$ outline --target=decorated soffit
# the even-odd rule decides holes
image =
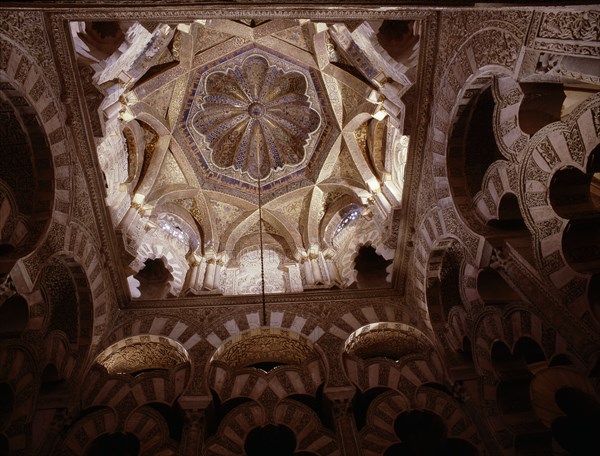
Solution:
[[[96,362],[102,366],[111,374],[136,374],[144,371],[157,369],[168,370],[189,361],[189,357],[185,349],[176,342],[166,338],[152,335],[141,335],[123,340],[107,348],[96,358]]]
[[[217,284],[204,281],[190,292],[210,291],[236,295],[237,283],[247,282],[238,268],[241,252],[260,248],[257,234],[261,229],[282,256],[274,271],[285,271],[273,281],[286,284],[279,292],[318,287],[349,287],[356,279],[352,269],[340,265],[352,260],[360,243],[370,242],[385,259],[393,258],[394,230],[390,222],[400,210],[403,169],[395,169],[396,142],[411,135],[404,128],[404,118],[413,108],[404,104],[401,95],[419,82],[414,79],[419,50],[413,41],[404,61],[394,58],[381,46],[384,21],[324,23],[301,20],[234,21],[213,19],[174,24],[71,22],[71,34],[80,65],[93,69],[80,74],[91,78],[87,84],[102,95],[98,104],[88,106],[92,120],[98,115],[103,136],[97,138],[99,161],[106,179],[106,201],[117,235],[123,238],[125,269],[136,273],[149,261],[162,257],[172,279],[169,295],[185,293],[185,283],[191,267],[197,264],[205,277],[213,263],[224,269],[216,275]],[[412,20],[397,28],[418,35],[420,29]],[[353,235],[344,237],[344,228],[353,225]],[[396,36],[396,45],[407,40]],[[262,221],[258,224],[260,204]]]
[[[262,363],[276,363],[296,365],[312,359],[318,359],[319,355],[310,341],[294,333],[275,328],[257,328],[232,338],[224,343],[215,353],[211,361],[220,361],[231,367],[247,367]]]

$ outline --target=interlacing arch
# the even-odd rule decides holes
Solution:
[[[39,240],[34,240],[27,252],[45,242],[51,229],[47,225],[51,208],[54,214],[52,224],[67,224],[65,219],[69,211],[70,192],[71,186],[69,178],[63,177],[55,180],[55,176],[70,176],[70,161],[63,124],[64,115],[61,104],[56,102],[58,98],[45,76],[44,72],[24,50],[8,36],[0,34],[0,53],[3,57],[0,61],[0,78],[7,83],[9,99],[12,92],[17,93],[26,101],[26,122],[32,129],[33,153],[37,166],[43,164],[44,172],[37,171],[38,186],[42,183],[45,190],[37,195],[40,212],[40,220],[43,226],[39,227]],[[17,285],[22,292],[29,291],[37,272],[28,264],[17,261],[17,265],[24,277],[23,283]],[[41,258],[39,264],[43,263],[46,258]],[[22,251],[17,260],[22,256]]]
[[[65,334],[59,331],[53,331],[45,336],[44,345],[45,350],[41,364],[43,366],[52,366],[51,369],[56,371],[56,375],[51,376],[45,381],[53,382],[70,379],[75,372],[80,372],[82,367],[77,365],[75,356],[72,352],[69,342]],[[45,382],[44,377],[41,382]]]
[[[302,395],[314,398],[326,377],[326,363],[323,358],[323,354],[317,345],[303,335],[289,330],[261,327],[238,333],[223,342],[213,354],[207,374],[209,386],[218,396],[220,403],[225,403],[229,400],[244,397],[261,403],[262,398],[272,394],[279,400],[295,395]]]
[[[415,395],[411,398],[404,396],[401,392],[390,390],[384,391],[372,401],[367,412],[367,424],[360,432],[363,452],[367,455],[395,454],[394,450],[411,448],[415,451],[426,448],[430,450],[434,448],[438,451],[443,448],[453,449],[458,452],[452,454],[477,454],[476,448],[481,452],[484,447],[484,443],[475,425],[462,405],[449,394],[434,386],[425,385],[420,387]],[[447,437],[436,441],[433,434],[429,435],[427,442],[419,440],[419,432],[411,431],[418,422],[419,431],[424,432],[423,428],[434,423],[442,426],[447,433]],[[411,422],[417,417],[416,423]]]
[[[523,159],[520,176],[520,193],[528,203],[523,216],[534,237],[534,253],[536,262],[545,273],[544,277],[549,285],[560,291],[562,297],[576,317],[580,317],[589,311],[585,291],[590,278],[589,274],[595,271],[593,266],[589,270],[585,268],[578,272],[576,263],[565,261],[569,254],[565,250],[565,241],[569,235],[567,231],[569,220],[556,213],[561,210],[553,206],[550,196],[552,191],[553,179],[562,170],[568,167],[586,173],[594,148],[600,144],[600,124],[597,119],[600,108],[600,94],[596,94],[583,103],[563,122],[552,124],[540,130],[531,140]],[[590,245],[589,260],[593,264],[595,250]],[[580,249],[585,245],[585,240],[581,239],[584,244],[576,247]],[[595,238],[586,239],[593,244]]]
[[[163,415],[153,408],[146,406],[141,406],[124,416],[120,416],[119,410],[109,407],[97,407],[89,409],[72,425],[63,441],[58,444],[56,449],[69,455],[77,455],[90,453],[101,454],[116,447],[124,451],[133,448],[140,454],[150,454],[173,455],[177,454],[177,446],[169,437],[169,426]]]
[[[523,132],[520,127],[519,120],[519,112],[524,95],[519,83],[509,76],[496,76],[493,81],[492,87],[494,98],[496,102],[494,110],[494,134],[496,139],[496,143],[504,156],[512,160],[518,160],[523,152],[531,136]]]
[[[190,366],[180,365],[170,369],[150,369],[146,372],[137,373],[132,381],[132,376],[120,374],[107,374],[106,370],[96,365],[89,370],[85,378],[86,386],[81,393],[83,407],[90,407],[106,405],[113,407],[130,411],[132,406],[142,406],[148,403],[159,403],[172,406],[190,383]]]
[[[36,286],[42,293],[45,299],[47,309],[53,309],[44,316],[43,330],[48,331],[58,331],[65,336],[68,349],[64,356],[86,357],[93,344],[94,328],[94,300],[86,271],[79,264],[72,255],[60,254],[50,258],[44,266]],[[76,365],[72,365],[71,369],[76,367],[79,372],[86,367],[81,363]]]
[[[144,264],[148,264],[148,260],[152,260],[161,261],[165,269],[171,274],[165,284],[170,294],[174,296],[178,296],[184,285],[185,275],[189,265],[178,255],[173,246],[166,242],[163,244],[157,243],[155,236],[149,235],[143,238],[138,250],[138,255],[134,263],[135,268],[139,269],[138,272],[145,270]],[[166,232],[164,237],[167,237]]]
[[[381,233],[374,221],[365,221],[359,226],[350,226],[341,232],[334,240],[334,246],[338,252],[336,259],[336,263],[340,269],[339,271],[340,275],[345,282],[345,286],[349,286],[356,281],[357,272],[354,267],[356,258],[362,246],[373,246],[377,254],[381,255],[384,259],[388,260],[393,257],[393,251],[384,244],[381,238]],[[391,273],[388,273],[387,281]]]
[[[245,445],[248,441],[248,436],[258,428],[265,428],[270,425],[283,426],[292,431],[294,446],[291,451],[305,451],[320,455],[335,455],[339,454],[334,434],[322,425],[319,418],[309,407],[294,400],[282,400],[274,409],[273,414],[268,414],[261,405],[252,401],[238,406],[229,413],[220,425],[215,436],[209,439],[206,444],[207,454],[214,455],[226,453],[239,454],[246,454]]]
[[[88,414],[71,426],[62,444],[62,448],[67,454],[75,456],[76,455],[85,454],[86,449],[90,446],[94,439],[106,433],[112,433],[117,429],[118,423],[118,417],[114,410],[107,407],[103,407]]]
[[[517,293],[517,272],[508,269],[505,256],[541,271],[540,277],[554,289],[562,291],[557,299],[570,306],[576,318],[589,317],[588,303],[597,287],[590,278],[595,272],[594,248],[584,248],[596,238],[580,234],[577,246],[590,257],[578,264],[570,258],[565,243],[565,228],[572,217],[571,227],[579,223],[577,215],[569,216],[551,198],[551,184],[563,186],[554,194],[571,195],[587,205],[580,225],[591,226],[595,212],[590,181],[596,171],[594,148],[598,145],[597,94],[588,98],[567,117],[536,132],[524,133],[519,123],[524,121],[521,105],[525,97],[521,85],[513,79],[520,43],[512,34],[511,25],[503,32],[497,26],[474,33],[458,50],[441,76],[429,146],[433,152],[432,171],[438,205],[423,214],[416,232],[414,256],[416,267],[411,276],[416,304],[425,309],[435,290],[436,280],[429,281],[439,270],[443,249],[435,250],[445,243],[457,243],[463,250],[462,263],[454,278],[458,305],[447,308],[429,308],[431,321],[440,342],[448,345],[449,355],[465,357],[464,368],[457,369],[454,361],[451,376],[481,375],[482,398],[495,399],[500,381],[492,357],[492,347],[495,341],[505,340],[508,352],[522,353],[529,339],[539,344],[546,360],[567,360],[583,372],[590,371],[590,353],[577,355],[556,330],[526,309],[531,305],[528,299],[539,299],[534,295]],[[499,409],[489,411],[489,420],[503,448],[525,448],[525,444],[508,416]],[[505,53],[484,53],[472,46],[485,35],[490,38],[494,35],[509,48]],[[482,149],[495,151],[483,161],[464,159],[468,154]],[[570,170],[559,175],[559,171],[568,167],[577,169],[579,181]],[[483,141],[473,141],[484,129],[486,136]],[[485,125],[473,128],[476,121],[483,121]],[[492,39],[483,48],[489,49]],[[504,382],[501,397],[507,388]]]
[[[233,369],[225,363],[212,361],[209,376],[209,385],[218,396],[221,403],[225,403],[229,400],[244,397],[258,401],[264,392],[268,389],[279,399],[295,395],[302,395],[314,398],[325,379],[325,373],[322,365],[318,359],[295,365],[280,364],[276,361],[257,363],[249,368]],[[263,370],[271,368],[267,373]]]
[[[385,449],[398,441],[398,437],[394,435],[393,424],[395,417],[401,412],[416,407],[416,394],[423,385],[432,384],[441,385],[445,384],[445,369],[431,341],[421,332],[415,328],[401,323],[381,322],[361,327],[348,337],[345,346],[344,367],[347,378],[358,388],[354,403],[354,413],[361,436],[363,450],[370,454],[382,454]],[[364,429],[365,423],[370,423]]]
[[[65,150],[62,129],[54,130],[53,124],[59,123],[60,113],[51,99],[51,95],[40,70],[25,53],[4,36],[0,34],[0,51],[9,58],[0,69],[0,109],[5,127],[10,134],[3,138],[3,146],[6,159],[0,177],[0,272],[8,273],[17,261],[39,247],[47,233],[55,200],[61,197],[64,204],[68,199],[68,183],[60,179],[55,182],[54,173],[59,171],[56,161],[57,156]],[[25,84],[26,80],[36,80],[35,86]],[[67,191],[60,196],[60,189]],[[63,212],[68,212],[62,204]],[[13,65],[7,66],[9,60]]]
[[[472,339],[477,341],[473,349],[473,361],[476,372],[484,379],[481,383],[483,397],[487,398],[494,403],[494,408],[490,410],[487,417],[491,426],[498,434],[500,444],[506,449],[514,448],[523,450],[528,445],[549,445],[549,431],[540,424],[529,401],[529,383],[535,381],[536,376],[544,370],[553,369],[560,365],[566,365],[577,372],[587,372],[586,363],[570,349],[566,340],[562,337],[548,324],[527,310],[513,306],[503,311],[499,308],[487,307],[480,315],[472,330]],[[531,424],[527,431],[520,428],[524,419]],[[521,374],[516,376],[518,370]]]

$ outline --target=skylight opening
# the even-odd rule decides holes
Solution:
[[[353,206],[351,210],[343,217],[335,231],[334,236],[338,234],[347,226],[351,223],[359,218],[361,213],[360,208]]]
[[[183,231],[180,227],[173,224],[167,220],[163,219],[158,222],[158,223],[162,230],[169,234],[176,240],[182,244],[186,246],[190,244],[190,238],[188,234]]]

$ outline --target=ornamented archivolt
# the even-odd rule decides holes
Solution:
[[[250,55],[240,64],[223,71],[215,71],[206,76],[199,110],[191,120],[193,127],[203,135],[211,153],[209,161],[220,168],[232,167],[236,170],[246,172],[252,179],[266,179],[272,170],[277,170],[287,165],[298,165],[306,159],[305,146],[311,134],[320,126],[320,115],[313,109],[307,95],[307,78],[297,71],[288,71],[271,64],[261,55]]]

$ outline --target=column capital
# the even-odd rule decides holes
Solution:
[[[353,386],[342,386],[340,387],[333,387],[324,389],[324,393],[331,402],[334,413],[350,413],[352,406],[352,400],[354,397],[357,389]]]
[[[208,396],[194,396],[188,395],[186,396],[181,396],[178,400],[180,407],[184,410],[205,410],[209,406],[212,401],[212,398]]]

